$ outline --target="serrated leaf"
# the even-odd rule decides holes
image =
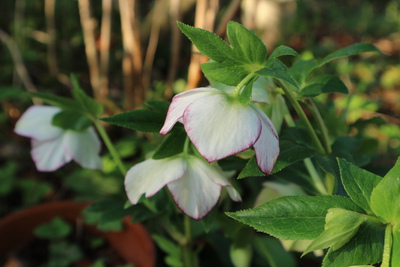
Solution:
[[[268,65],[267,66],[259,70],[255,73],[261,76],[270,77],[282,80],[287,82],[292,85],[296,88],[298,88],[298,86],[288,72],[287,68],[280,60],[275,58],[268,61]]]
[[[275,48],[269,57],[268,60],[279,57],[284,56],[299,56],[298,52],[297,52],[293,49],[289,47],[284,45],[280,45],[279,47]]]
[[[229,22],[227,28],[228,38],[231,44],[231,47],[224,41],[216,35],[202,29],[192,27],[179,22],[178,25],[182,31],[192,42],[199,50],[203,54],[213,60],[212,62],[203,63],[202,68],[204,75],[208,78],[215,81],[229,85],[235,86],[249,74],[262,68],[266,58],[267,52],[265,45],[262,42],[254,33],[236,22]]]
[[[42,238],[51,239],[57,239],[62,238],[67,236],[71,233],[72,229],[72,227],[63,219],[59,217],[54,218],[54,219],[47,223],[42,224],[35,229],[34,232],[35,236]]]
[[[325,219],[324,231],[315,239],[313,241],[304,252],[303,255],[304,255],[314,250],[323,249],[330,247],[334,251],[338,249],[347,243],[356,233],[361,224],[366,221],[366,216],[363,214],[339,208],[333,208],[329,209]]]
[[[319,67],[335,59],[346,57],[359,54],[366,52],[381,52],[380,50],[373,45],[369,43],[357,43],[344,48],[338,50],[328,55],[319,62],[318,67]]]
[[[314,239],[323,232],[324,228],[326,212],[331,208],[340,208],[359,212],[363,212],[351,199],[339,196],[285,196],[265,203],[255,208],[236,212],[227,213],[227,215],[262,232],[267,233],[278,238],[295,240],[300,239]]]
[[[303,159],[308,158],[316,154],[315,150],[300,144],[287,140],[281,140],[279,146],[280,144],[280,153],[273,170],[272,174],[280,171],[286,167]],[[255,157],[252,157],[248,162],[245,167],[241,172],[238,177],[238,179],[244,178],[252,176],[266,176],[258,167],[257,162]]]
[[[180,22],[177,23],[180,29],[190,40],[198,49],[202,54],[213,60],[217,62],[223,62],[229,59],[229,61],[236,62],[236,61],[232,54],[232,49],[227,43],[214,33],[207,31],[203,29],[193,27]]]
[[[371,208],[375,215],[379,218],[385,223],[400,223],[400,157],[395,165],[383,179],[379,183],[373,190],[371,196]]]
[[[243,65],[234,65],[229,62],[221,62],[223,63],[215,62],[206,62],[201,65],[202,70],[204,74],[208,79],[216,81],[227,85],[234,86],[238,84],[247,76],[249,72],[247,68]]]
[[[328,75],[320,75],[313,78],[309,83],[308,81],[308,85],[301,89],[300,94],[305,97],[313,97],[319,95],[323,93],[335,93],[335,92],[339,93],[348,94],[348,89],[341,79],[336,76]]]
[[[83,131],[87,129],[92,123],[92,121],[85,115],[79,112],[74,111],[69,109],[65,110],[63,110],[55,115],[52,120],[52,124],[63,129],[68,130],[79,131]]]
[[[181,130],[172,132],[168,135],[157,149],[152,158],[155,159],[161,159],[173,156],[182,152],[187,135],[185,131],[183,129]]]
[[[80,105],[81,110],[97,118],[98,117],[103,113],[103,106],[95,100],[87,95],[80,87],[75,75],[71,75],[71,82],[73,87],[72,94],[74,98]]]
[[[382,258],[384,239],[384,234],[385,228],[371,223],[363,223],[357,232],[349,242],[339,249],[335,251],[331,249],[328,252],[323,261],[322,267],[338,267],[369,264],[374,264],[380,262]]]
[[[382,178],[374,174],[360,168],[354,165],[343,159],[337,159],[339,166],[341,179],[344,187],[349,197],[358,205],[362,208],[369,213],[372,213],[370,202],[371,195],[373,190],[378,184],[382,179]]]
[[[152,110],[147,110],[141,109],[143,110],[135,110],[117,114],[113,116],[99,119],[106,122],[112,124],[128,128],[133,130],[137,130],[145,132],[159,132],[163,126],[165,118],[165,114]]]
[[[251,31],[247,29],[239,23],[233,21],[229,21],[227,25],[227,35],[232,47],[233,52],[236,58],[245,62],[250,63],[263,64],[266,59],[267,53],[267,49],[261,39]]]
[[[145,104],[147,106],[151,109],[152,109],[159,112],[163,114],[167,114],[170,103],[168,102],[161,101],[157,101],[151,100],[153,101],[146,101]]]

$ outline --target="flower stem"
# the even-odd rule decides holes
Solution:
[[[310,109],[313,114],[313,115],[317,122],[319,128],[322,135],[322,140],[326,154],[331,154],[332,150],[330,145],[328,131],[326,126],[319,111],[317,107],[312,99],[310,99],[308,100],[310,108]]]
[[[384,246],[382,261],[381,267],[390,267],[390,261],[392,245],[392,223],[391,225],[390,223],[386,225],[385,233]]]
[[[96,127],[106,146],[114,160],[117,165],[123,176],[125,176],[127,171],[124,165],[123,164],[121,159],[119,155],[114,146],[109,138],[107,133],[104,128],[98,120],[94,120],[94,123]]]
[[[275,81],[279,87],[283,90],[294,108],[302,121],[303,121],[306,127],[306,129],[314,143],[318,152],[321,154],[325,154],[325,150],[311,124],[299,103],[291,91],[287,87],[284,83],[279,80],[275,79]]]
[[[257,75],[253,72],[250,73],[242,80],[241,81],[235,88],[233,92],[234,97],[235,96],[238,96],[241,90],[252,78],[256,76]]]
[[[310,175],[311,179],[316,190],[322,195],[326,195],[329,193],[328,192],[321,178],[315,168],[315,167],[310,158],[307,158],[303,160],[303,161],[307,170]],[[295,127],[295,123],[291,115],[290,114],[286,104],[286,102],[284,106],[285,112],[284,118],[289,127]]]
[[[189,217],[188,216],[184,216],[184,225],[185,237],[186,241],[185,244],[182,244],[182,252],[183,262],[183,266],[191,267],[195,267],[196,265],[195,257],[194,253],[192,249],[191,234],[191,222]]]

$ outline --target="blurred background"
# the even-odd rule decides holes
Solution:
[[[400,152],[400,0],[343,0],[329,1],[307,0],[74,0],[2,0],[0,4],[0,186],[0,217],[42,203],[68,199],[95,201],[111,196],[121,203],[125,201],[121,178],[117,175],[109,155],[104,154],[105,173],[77,169],[73,163],[54,173],[38,173],[29,155],[29,140],[15,135],[12,130],[16,122],[32,101],[20,95],[22,91],[50,92],[62,96],[70,96],[70,74],[75,73],[85,91],[105,106],[105,116],[142,107],[145,100],[170,100],[173,95],[185,90],[208,84],[201,72],[200,65],[208,59],[199,54],[177,27],[176,20],[211,31],[224,38],[226,22],[234,20],[255,31],[266,44],[269,52],[282,43],[293,48],[304,58],[321,58],[336,50],[358,42],[369,42],[377,46],[384,54],[368,54],[337,60],[325,67],[324,72],[338,75],[349,88],[350,94],[346,96],[336,94],[317,98],[320,104],[324,108],[321,112],[332,135],[356,137],[359,141],[353,143],[355,152],[370,157],[363,167],[382,176],[392,166]],[[121,129],[112,129],[111,134],[122,157],[132,164],[141,159],[158,144],[160,139]],[[21,264],[17,258],[3,258],[3,264],[10,264],[10,260]],[[290,58],[284,62],[291,65]],[[97,246],[105,245],[100,240]]]

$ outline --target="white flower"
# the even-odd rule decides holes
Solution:
[[[53,116],[61,111],[61,108],[50,106],[32,106],[24,113],[16,124],[14,131],[18,134],[32,139],[31,142],[32,146],[31,155],[35,163],[38,170],[43,172],[56,170],[65,164],[73,160],[85,168],[92,169],[102,169],[102,164],[101,159],[98,155],[100,151],[100,141],[92,126],[81,132],[63,129],[52,125]]]
[[[259,168],[268,175],[272,170],[279,153],[279,141],[277,133],[272,123],[262,110],[252,103],[244,107],[237,99],[221,90],[209,87],[190,90],[177,95],[173,99],[171,104],[163,127],[159,134],[167,134],[175,124],[178,121],[182,122],[190,139],[202,156],[206,158],[210,163],[245,150],[253,146]]]
[[[202,159],[189,155],[180,154],[176,156],[159,160],[148,159],[132,167],[128,172],[125,178],[125,189],[129,199],[132,204],[136,204],[144,192],[146,197],[150,197],[159,191],[162,187],[167,186],[179,208],[187,215],[194,219],[199,220],[208,214],[216,204],[219,198],[222,185],[226,187],[231,198],[236,201],[241,201],[240,196],[228,181],[219,167],[215,165],[211,165]]]

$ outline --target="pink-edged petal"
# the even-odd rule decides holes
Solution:
[[[160,129],[160,134],[167,134],[172,128],[175,124],[182,116],[187,106],[195,100],[211,93],[218,92],[218,90],[213,88],[197,88],[179,94],[174,97],[170,105],[165,122],[161,130]]]
[[[52,120],[54,115],[61,111],[61,109],[57,107],[49,106],[41,106],[38,105],[29,107],[26,111],[21,117],[16,124],[14,131],[18,134],[22,136],[29,137],[34,139],[43,141],[44,140],[53,139],[61,135],[63,131],[61,128],[56,127],[52,125]]]
[[[183,158],[177,157],[171,158],[158,160],[148,159],[132,167],[127,173],[125,179],[125,188],[128,198],[132,204],[136,204],[140,198],[142,194],[146,193],[146,197],[152,196],[168,183],[180,179],[184,174],[186,170],[186,162]]]
[[[262,131],[260,136],[256,143],[254,144],[254,148],[258,165],[261,170],[268,175],[272,172],[275,163],[279,155],[279,139],[276,131],[271,121],[261,109],[254,105],[251,106],[256,110],[260,117],[262,124]]]
[[[199,220],[206,216],[216,204],[220,196],[221,186],[213,182],[209,177],[215,173],[210,169],[214,168],[206,162],[199,159],[195,160],[192,158],[188,160],[188,166],[185,175],[180,179],[170,183],[167,185],[178,207],[187,215],[195,220]]]
[[[236,189],[232,186],[229,186],[225,187],[229,195],[232,200],[238,202],[242,201],[242,199],[240,195]]]
[[[237,153],[247,149],[253,145],[257,140],[261,132],[261,123],[258,114],[250,107],[243,107],[240,103],[232,101],[228,101],[227,96],[223,94],[212,94],[214,95],[205,96],[192,102],[185,110],[183,117],[185,129],[190,139],[203,157],[212,162]]]
[[[32,146],[31,155],[33,159],[38,170],[44,172],[48,172],[53,171],[59,168],[72,160],[71,156],[63,150],[63,142],[62,138],[57,138],[51,140],[43,141],[39,141],[34,139],[33,138],[31,142]]]
[[[63,141],[64,150],[80,165],[84,168],[91,169],[102,169],[102,161],[99,155],[101,144],[99,139],[92,126],[85,131],[81,132],[72,131],[70,130],[65,132],[63,136],[64,142]]]

